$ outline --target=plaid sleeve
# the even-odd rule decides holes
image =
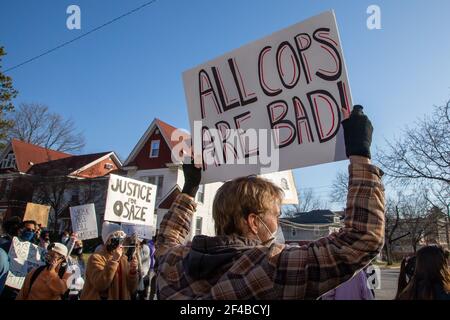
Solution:
[[[275,285],[279,290],[281,297],[285,299],[315,299],[351,278],[355,273],[364,267],[381,251],[384,241],[384,190],[381,180],[383,172],[375,166],[368,164],[350,164],[349,169],[349,184],[347,202],[347,207],[345,212],[344,227],[340,232],[301,247],[287,247],[280,253],[275,278]]]
[[[190,231],[192,217],[196,209],[196,204],[193,198],[185,194],[179,194],[171,206],[168,212],[164,217],[160,225],[160,228],[157,236],[157,240],[155,246],[155,254],[156,258],[166,254],[169,249],[176,246],[185,244],[185,241]]]

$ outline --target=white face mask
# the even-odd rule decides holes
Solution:
[[[269,232],[270,236],[267,240],[263,242],[257,233],[258,240],[259,239],[262,243],[263,245],[267,245],[269,246],[274,243],[279,243],[284,244],[284,237],[280,226],[273,232],[271,232],[267,225],[266,225],[262,219],[258,216],[258,218],[266,229]]]

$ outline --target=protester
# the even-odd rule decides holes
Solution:
[[[182,192],[176,199],[161,223],[156,245],[158,299],[315,299],[348,280],[358,271],[365,267],[382,249],[384,237],[384,189],[381,181],[382,171],[370,163],[370,148],[372,136],[372,125],[359,106],[355,106],[351,116],[343,122],[346,151],[350,158],[348,195],[345,222],[345,226],[342,231],[301,247],[294,247],[273,243],[279,225],[278,221],[283,194],[281,189],[265,179],[255,177],[239,178],[226,183],[218,190],[213,203],[213,215],[217,237],[195,236],[191,244],[185,245],[190,229],[193,215],[196,209],[195,196],[201,180],[201,170],[191,165],[183,165],[185,183]]]
[[[40,238],[39,247],[40,247],[46,251],[47,251],[47,248],[50,244],[50,232],[47,230],[42,230],[40,234]]]
[[[130,300],[131,294],[135,292],[137,288],[138,282],[137,261],[136,256],[133,256],[130,264],[124,254],[123,242],[126,236],[119,225],[104,221],[102,229],[102,237],[104,244],[102,248],[97,252],[91,255],[87,263],[85,284],[81,296],[81,300]]]
[[[48,251],[46,255],[46,265],[33,269],[26,277],[22,288],[17,296],[16,300],[60,300],[62,295],[67,291],[67,280],[70,274],[65,272],[63,264],[67,255],[67,247],[60,243],[53,243],[48,247]]]
[[[414,268],[411,275],[411,267],[408,268],[407,262],[402,263],[402,267],[399,278],[399,286],[397,296],[397,300],[450,300],[450,272],[448,262],[448,252],[439,246],[435,245],[431,245],[419,249],[416,255]],[[406,278],[406,275],[410,277],[409,282]]]
[[[9,270],[9,260],[8,255],[1,247],[0,250],[0,295],[2,294],[5,284],[6,280]]]
[[[145,239],[140,242],[139,250],[141,266],[138,289],[136,297],[137,300],[148,300],[149,293],[151,265],[151,251],[148,244]]]
[[[67,230],[65,230],[62,235],[61,238],[61,243],[62,243],[67,246],[70,240],[70,232]]]
[[[20,229],[16,230],[17,226],[17,219],[13,219],[11,224],[8,226],[11,230],[7,231],[8,234],[6,242],[4,244],[8,251],[9,254],[9,250],[12,244],[12,237],[17,236],[20,241],[24,241],[32,243],[34,242],[36,234],[37,224],[34,220],[28,220],[23,222],[19,224],[19,228]],[[19,294],[19,290],[15,288],[5,285],[1,294],[0,299],[5,300],[12,300],[16,299],[17,295]]]
[[[373,300],[374,298],[373,294],[368,285],[367,276],[363,270],[356,274],[353,278],[349,280],[322,296],[322,300]]]
[[[149,275],[150,285],[149,300],[154,300],[156,295],[156,286],[155,265],[155,243],[156,237],[154,236],[148,243],[148,244],[150,251],[150,266]]]
[[[68,291],[64,298],[67,300],[79,300],[85,282],[84,280],[86,267],[83,258],[83,244],[82,240],[79,240],[76,233],[72,233],[68,242],[68,251],[69,251],[67,260],[68,262],[68,268],[73,275],[69,284],[67,285],[69,286]]]
[[[23,224],[20,218],[16,216],[13,216],[3,222],[2,227],[5,233],[5,235],[0,238],[0,248],[4,250],[4,251],[8,253],[11,245],[13,237],[18,237]]]

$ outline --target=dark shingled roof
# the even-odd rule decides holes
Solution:
[[[304,212],[298,213],[295,217],[291,218],[284,218],[281,220],[283,220],[299,224],[330,224],[334,223],[334,221],[335,213],[329,210],[315,210],[308,212]]]

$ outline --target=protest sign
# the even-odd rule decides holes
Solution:
[[[150,240],[155,234],[155,230],[153,226],[143,225],[139,225],[122,223],[122,230],[129,236],[137,235],[138,238]]]
[[[116,175],[111,174],[109,182],[108,189],[104,220],[109,221],[119,222],[143,225],[153,225],[156,196],[156,187],[155,185],[132,179]]]
[[[222,181],[252,174],[261,174],[303,167],[346,159],[343,132],[340,124],[343,119],[343,110],[350,111],[352,102],[340,39],[334,12],[327,12],[242,47],[183,73],[183,78],[191,128],[195,159],[202,167],[202,183]]]
[[[284,193],[284,196],[282,204],[299,204],[298,196],[295,183],[291,169],[286,171],[266,174],[260,176],[268,180],[269,180],[282,189]]]
[[[9,253],[10,265],[9,272],[5,283],[6,285],[20,290],[22,288],[25,278],[30,271],[34,268],[38,267],[44,264],[41,260],[41,256],[43,255],[43,249],[27,241],[22,242],[16,237],[14,237],[10,249]]]
[[[24,216],[23,221],[32,220],[36,221],[37,223],[41,225],[41,227],[47,227],[50,208],[50,206],[48,206],[37,204],[31,203],[27,203],[26,210]]]
[[[93,239],[98,237],[98,233],[97,222],[94,204],[88,204],[72,207],[70,207],[70,212],[72,227],[73,232],[77,233],[78,239],[83,240]]]

